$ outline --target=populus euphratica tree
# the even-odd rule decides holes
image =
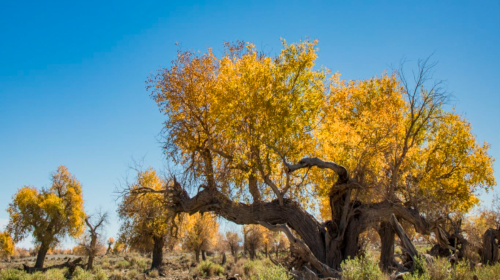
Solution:
[[[172,224],[168,219],[168,211],[163,206],[163,196],[158,193],[146,193],[136,194],[137,189],[148,189],[154,191],[160,191],[164,188],[165,182],[159,177],[154,169],[150,168],[144,171],[138,171],[136,181],[128,187],[122,201],[119,206],[118,212],[120,217],[124,222],[121,227],[121,240],[125,241],[129,247],[140,247],[152,252],[152,260],[151,269],[159,269],[163,262],[163,250],[167,242],[174,242],[175,238],[169,234],[173,232]]]
[[[16,243],[23,239],[29,234],[32,234],[35,241],[40,247],[38,253],[35,265],[36,270],[43,268],[45,257],[49,249],[54,247],[59,243],[61,239],[68,235],[75,238],[81,235],[84,230],[84,222],[86,215],[84,211],[81,183],[71,174],[65,166],[60,166],[55,173],[52,174],[52,183],[51,187],[47,189],[43,188],[40,191],[33,187],[26,186],[20,189],[14,196],[12,202],[7,210],[11,216],[7,228]]]
[[[427,234],[437,230],[443,213],[466,211],[479,202],[474,193],[493,186],[492,158],[487,153],[489,145],[477,143],[467,119],[452,111],[446,111],[443,106],[449,100],[440,83],[430,79],[433,65],[421,60],[413,80],[407,80],[402,70],[360,81],[343,81],[338,74],[330,74],[328,69],[314,67],[317,56],[316,41],[288,44],[283,40],[283,48],[276,57],[260,53],[249,43],[226,44],[224,52],[218,56],[210,49],[204,54],[180,51],[170,67],[162,70],[148,81],[151,96],[165,115],[164,132],[166,153],[189,175],[201,184],[182,185],[176,181],[165,190],[169,209],[174,213],[210,211],[238,224],[260,224],[274,230],[279,229],[285,231],[297,254],[324,276],[336,276],[342,260],[358,255],[360,234],[371,228],[377,229],[382,241],[382,265],[387,268],[393,260],[394,232],[389,223],[392,215],[413,225],[418,233]],[[307,211],[318,204],[324,221],[318,220]],[[191,197],[186,190],[189,186],[196,191]]]

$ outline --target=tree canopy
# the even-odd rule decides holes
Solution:
[[[392,214],[414,225],[418,232],[426,234],[436,231],[443,215],[455,211],[465,212],[478,203],[476,195],[480,190],[489,190],[495,183],[492,167],[493,158],[488,154],[489,144],[478,144],[470,124],[464,117],[445,107],[449,99],[440,82],[431,79],[434,65],[425,60],[420,61],[413,80],[409,80],[401,69],[365,80],[344,81],[338,73],[332,74],[328,69],[316,67],[317,41],[308,41],[292,44],[283,41],[283,49],[275,56],[259,53],[252,43],[225,44],[224,52],[218,56],[210,48],[204,55],[181,50],[170,67],[162,70],[148,81],[152,97],[166,117],[164,129],[165,151],[192,181],[176,182],[165,191],[172,213],[211,211],[239,224],[260,224],[288,231],[281,224],[291,227],[303,240],[302,257],[317,265],[316,269],[330,275],[335,274],[321,265],[338,268],[342,259],[357,255],[359,235],[368,229],[390,222]],[[378,231],[389,238],[383,247],[390,247],[394,231]],[[310,214],[316,207],[320,209],[323,221],[319,221]],[[191,198],[183,188],[189,185],[198,192]]]

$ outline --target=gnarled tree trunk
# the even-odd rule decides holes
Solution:
[[[303,209],[298,202],[284,198],[278,199],[268,202],[261,201],[260,203],[246,204],[232,201],[215,187],[204,186],[194,197],[190,197],[177,181],[167,188],[165,195],[171,213],[181,213],[212,212],[238,224],[259,224],[263,222],[272,225],[283,224],[294,230],[300,237],[309,250],[300,250],[301,254],[312,254],[312,256],[301,255],[303,259],[316,260],[334,269],[340,268],[341,262],[349,257],[355,257],[359,251],[359,235],[366,230],[375,227],[381,222],[389,222],[393,214],[397,217],[407,221],[414,225],[417,231],[421,233],[430,233],[431,227],[417,210],[387,201],[364,204],[352,200],[351,195],[353,190],[361,186],[354,180],[350,180],[344,168],[332,162],[325,162],[315,158],[305,158],[295,165],[287,165],[288,172],[313,166],[332,169],[338,174],[338,180],[332,187],[329,195],[332,216],[332,220],[325,223],[321,223]]]
[[[498,249],[500,238],[500,230],[488,229],[484,234],[482,239],[483,245],[481,256],[482,263],[491,265],[499,261],[499,249]]]
[[[154,243],[153,250],[153,255],[151,267],[151,270],[155,269],[159,269],[163,263],[163,250],[165,241],[163,237],[154,237],[153,239]]]
[[[389,222],[381,222],[378,231],[381,241],[380,264],[382,270],[387,272],[393,264],[394,250],[395,236],[395,232],[392,226]]]

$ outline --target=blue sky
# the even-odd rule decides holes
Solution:
[[[499,159],[500,113],[500,6],[498,1],[456,1],[449,1],[220,1],[216,2],[168,1],[0,1],[0,226],[5,225],[9,215],[4,211],[17,189],[25,185],[50,186],[50,174],[62,163],[82,182],[86,209],[90,211],[100,207],[110,212],[113,219],[107,231],[109,236],[115,236],[119,226],[114,192],[127,173],[128,166],[136,159],[144,158],[144,165],[161,169],[164,163],[158,138],[163,118],[145,90],[145,79],[159,68],[169,66],[178,49],[176,42],[184,49],[205,51],[208,46],[220,53],[224,41],[242,40],[251,42],[270,55],[280,50],[280,37],[292,42],[308,38],[319,39],[319,64],[339,72],[347,79],[363,79],[377,75],[397,64],[404,57],[412,63],[433,53],[432,59],[438,62],[435,77],[447,81],[447,88],[454,96],[456,110],[469,118],[478,140],[491,143],[490,154]],[[495,165],[495,176],[499,178],[499,161]],[[490,201],[491,194],[480,196],[486,202]],[[29,239],[20,246],[30,246]]]

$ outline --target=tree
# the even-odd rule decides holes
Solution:
[[[11,257],[14,253],[15,247],[12,238],[8,232],[0,232],[0,258]]]
[[[292,249],[307,263],[326,276],[336,276],[342,260],[358,255],[360,234],[372,228],[377,228],[382,240],[382,267],[387,268],[393,260],[394,233],[390,224],[392,215],[413,225],[418,233],[427,234],[438,230],[443,215],[455,211],[465,212],[478,203],[477,192],[495,185],[492,169],[492,157],[488,155],[488,144],[478,144],[466,119],[454,112],[447,112],[443,106],[448,99],[439,82],[434,83],[430,80],[432,64],[420,60],[414,83],[409,82],[402,71],[361,81],[342,81],[339,74],[330,75],[327,69],[315,70],[316,42],[307,41],[297,44],[284,44],[281,51],[275,58],[259,53],[251,43],[226,44],[226,51],[219,58],[209,49],[207,53],[199,55],[191,52],[180,52],[170,68],[161,71],[148,82],[152,97],[166,117],[164,129],[166,152],[191,180],[181,183],[174,181],[164,192],[171,213],[187,213],[210,211],[238,224],[260,224],[275,230],[283,230],[294,245]],[[319,221],[306,211],[319,203],[324,221]],[[195,192],[191,197],[185,189],[190,187]]]
[[[107,242],[108,246],[106,253],[106,255],[110,253],[111,253],[112,249],[112,247],[115,241],[113,237],[110,237]]]
[[[287,238],[284,234],[280,232],[278,236],[274,239],[274,247],[276,258],[280,257],[279,256],[279,252],[282,251],[286,250],[290,245],[290,244]]]
[[[187,217],[186,225],[186,234],[183,241],[183,247],[188,250],[193,251],[195,254],[196,263],[200,261],[199,257],[201,252],[203,260],[205,260],[205,251],[209,250],[215,243],[215,239],[217,235],[219,226],[214,215],[207,213],[201,214],[197,213]]]
[[[50,188],[39,191],[35,188],[26,186],[20,189],[14,196],[12,202],[7,210],[11,216],[7,228],[13,235],[14,242],[18,242],[23,239],[30,233],[32,233],[35,241],[40,245],[35,265],[35,269],[39,269],[43,268],[45,257],[49,249],[56,246],[62,238],[68,235],[75,238],[81,235],[84,229],[84,220],[86,216],[84,211],[82,191],[80,182],[71,174],[65,166],[60,166],[55,173],[52,174],[52,184]]]
[[[259,225],[246,225],[243,227],[244,237],[244,246],[245,250],[249,253],[251,261],[255,259],[258,251],[264,246],[265,236],[265,228]]]
[[[102,232],[104,227],[108,222],[108,214],[106,213],[99,212],[92,216],[88,216],[84,219],[87,226],[87,233],[83,237],[79,245],[84,248],[87,255],[88,255],[87,270],[93,270],[93,262],[96,255],[99,249],[103,247],[103,241],[101,240],[102,236]]]
[[[239,243],[241,240],[240,236],[235,232],[227,231],[226,234],[226,239],[230,249],[232,257],[236,259],[237,257],[239,247]]]
[[[129,185],[119,206],[118,212],[120,217],[124,222],[121,227],[121,239],[132,248],[139,248],[146,251],[152,252],[152,262],[151,269],[159,269],[163,262],[163,250],[167,241],[175,238],[169,235],[173,230],[174,224],[170,222],[168,210],[163,207],[162,195],[154,191],[161,191],[165,183],[156,173],[154,169],[150,168],[144,171],[138,171],[136,179],[134,183]],[[146,189],[154,192],[137,194],[138,189]]]

